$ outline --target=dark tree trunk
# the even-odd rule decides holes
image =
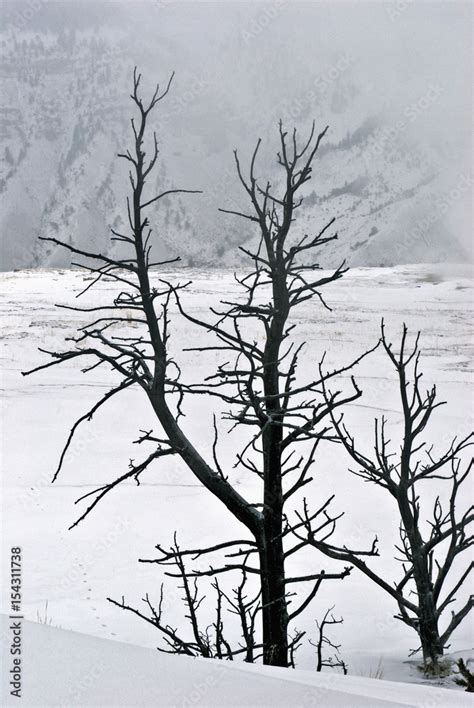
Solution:
[[[261,548],[259,552],[260,560],[262,596],[262,620],[263,642],[264,647],[263,658],[265,664],[288,667],[288,616],[285,589],[284,558],[281,538],[277,531],[278,523],[273,523],[271,517],[261,543]]]
[[[429,572],[427,559],[421,547],[417,545],[416,540],[412,546],[413,558],[413,575],[417,590],[419,605],[419,634],[425,665],[430,663],[436,672],[438,664],[438,658],[443,655],[444,648],[441,639],[438,627],[438,620],[435,601],[433,595],[433,588]]]
[[[438,658],[443,655],[444,648],[442,644],[438,628],[438,622],[431,589],[426,589],[421,585],[417,584],[420,601],[420,626],[419,633],[425,665],[431,664],[435,671],[438,666]]]
[[[262,605],[264,664],[288,667],[288,615],[285,582],[285,568],[282,535],[283,505],[282,478],[282,436],[284,416],[280,395],[280,349],[284,336],[284,329],[289,310],[286,279],[283,269],[279,272],[275,269],[273,275],[273,300],[275,312],[267,337],[264,360],[264,387],[267,416],[271,421],[263,436],[264,494],[262,547],[260,551],[260,558],[262,578]]]
[[[416,586],[418,598],[418,632],[425,665],[429,663],[436,672],[438,665],[438,658],[443,655],[443,648],[438,627],[438,620],[435,601],[433,594],[433,586],[429,568],[428,558],[424,548],[425,545],[419,531],[417,520],[413,515],[412,506],[409,501],[406,485],[401,484],[398,493],[398,502],[400,513],[406,532],[412,558],[413,578]]]

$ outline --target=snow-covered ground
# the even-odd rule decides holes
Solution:
[[[83,509],[73,501],[94,487],[125,472],[130,458],[141,459],[145,453],[132,444],[140,429],[152,428],[154,421],[139,391],[125,392],[81,428],[57,483],[50,485],[60,449],[74,420],[88,410],[114,379],[103,369],[82,376],[77,365],[63,365],[24,379],[19,372],[47,361],[37,348],[61,350],[64,337],[73,334],[83,315],[53,308],[54,302],[79,304],[74,297],[85,285],[81,271],[32,270],[0,274],[1,291],[2,441],[2,574],[6,578],[9,547],[23,547],[23,611],[26,619],[51,622],[51,626],[151,648],[160,643],[155,629],[107,603],[107,595],[138,606],[146,591],[156,598],[162,577],[153,564],[139,564],[136,559],[153,557],[155,543],[168,545],[176,528],[182,547],[231,539],[236,528],[223,507],[200,487],[186,469],[172,458],[149,469],[140,486],[129,484],[116,488],[86,521],[71,531],[66,530]],[[356,269],[324,291],[332,313],[315,303],[302,305],[296,316],[297,335],[306,340],[306,372],[316,365],[326,349],[328,366],[346,363],[377,340],[382,315],[395,342],[404,320],[412,333],[421,328],[422,365],[427,386],[436,380],[440,398],[449,402],[438,413],[429,435],[434,443],[444,449],[454,435],[467,434],[472,427],[471,397],[473,342],[471,330],[473,284],[468,268],[412,265],[385,269]],[[408,651],[416,645],[416,637],[394,617],[395,609],[386,595],[354,570],[344,582],[326,583],[309,610],[299,617],[298,626],[314,637],[315,622],[330,605],[345,619],[332,634],[353,676],[370,676],[380,665],[383,678],[409,682],[423,681],[413,660],[407,661]],[[369,545],[375,533],[379,536],[382,555],[372,563],[394,581],[400,572],[392,548],[397,539],[397,518],[390,498],[347,473],[347,460],[338,448],[328,446],[320,453],[315,469],[315,481],[305,493],[314,506],[335,491],[334,512],[347,512],[339,525],[338,538],[356,546]],[[360,441],[370,449],[374,416],[385,413],[392,424],[394,440],[401,420],[396,387],[388,362],[378,350],[361,364],[356,375],[365,393],[347,418]],[[201,314],[233,288],[231,273],[186,271],[166,274],[171,280],[194,280],[186,299],[188,306]],[[199,381],[220,357],[185,353],[182,348],[203,338],[177,316],[172,319],[171,346],[187,380]],[[195,398],[186,407],[185,428],[205,454],[211,450],[212,403]],[[182,625],[179,593],[172,582],[166,581],[166,618],[171,624]],[[338,567],[311,551],[293,564],[296,572]],[[472,625],[467,621],[452,638],[452,652],[468,652],[473,645]],[[237,437],[224,434],[219,444],[220,460],[231,469]],[[115,287],[108,281],[82,299],[86,306],[110,300]],[[233,476],[244,496],[256,497],[258,482],[239,471]],[[297,655],[298,669],[314,669],[314,649],[306,643]],[[38,627],[27,629],[33,648],[42,642]],[[2,612],[9,613],[9,585],[3,582]],[[143,666],[152,667],[154,654],[143,652]],[[50,637],[64,637],[51,628],[43,640],[56,644]],[[290,690],[291,684],[277,681],[275,691]],[[308,705],[300,692],[293,705]],[[91,651],[106,645],[90,639]],[[123,658],[123,651],[111,643],[112,650]],[[440,487],[428,496],[445,491]]]
[[[440,708],[471,706],[470,695],[443,689],[355,677],[324,674],[299,670],[291,671],[282,669],[183,657],[169,657],[141,647],[92,637],[39,624],[24,622],[24,660],[25,672],[21,706],[154,706],[167,707],[216,706],[230,708],[237,706],[252,708],[259,706],[346,708],[405,708],[409,707]],[[16,705],[18,699],[10,696],[5,680],[2,680],[1,706]],[[2,637],[8,632],[8,620],[1,617]],[[6,654],[4,668],[10,666]]]

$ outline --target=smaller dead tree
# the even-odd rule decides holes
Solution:
[[[461,439],[454,438],[447,448],[439,454],[421,437],[428,425],[435,410],[440,406],[435,385],[425,392],[421,387],[419,332],[412,349],[407,345],[407,327],[404,326],[398,354],[387,339],[383,322],[381,343],[397,374],[403,417],[403,436],[397,453],[388,438],[385,418],[375,421],[375,447],[373,457],[362,453],[343,422],[343,416],[331,415],[335,431],[348,454],[357,466],[352,473],[384,490],[393,497],[400,519],[400,544],[396,546],[397,556],[402,565],[404,575],[393,585],[378,574],[360,557],[344,546],[336,546],[325,540],[318,540],[306,505],[300,520],[308,541],[327,556],[355,566],[393,598],[400,609],[396,617],[417,632],[421,646],[412,653],[422,650],[425,669],[438,674],[438,658],[442,655],[452,634],[474,606],[472,596],[454,612],[441,630],[440,623],[446,609],[451,608],[473,567],[472,561],[463,569],[455,582],[447,589],[447,580],[459,566],[455,562],[473,543],[474,537],[467,532],[474,518],[473,506],[459,514],[460,489],[472,470],[473,461],[466,463],[462,453],[474,442],[472,433]],[[422,507],[425,496],[422,488],[429,482],[439,485],[451,485],[447,503],[437,496],[430,515],[425,521]],[[327,402],[333,397],[322,380],[322,385]],[[355,389],[360,390],[353,379]],[[327,514],[328,524],[332,518]]]
[[[318,637],[317,642],[309,641],[312,646],[316,647],[317,653],[317,662],[316,671],[321,672],[323,667],[330,668],[341,668],[345,676],[348,671],[347,665],[340,655],[340,644],[336,644],[327,636],[326,631],[328,626],[343,624],[343,618],[336,619],[332,613],[334,606],[331,606],[326,612],[321,622],[316,621],[318,632]],[[334,654],[326,658],[323,651],[328,647],[334,651]]]
[[[114,605],[136,615],[158,629],[164,639],[165,647],[158,647],[159,652],[233,660],[234,656],[244,654],[246,662],[254,662],[256,649],[262,649],[262,644],[257,645],[255,637],[255,623],[261,608],[259,591],[249,599],[247,583],[248,579],[247,573],[243,569],[240,583],[229,596],[221,587],[215,577],[211,585],[215,595],[215,621],[203,626],[199,610],[206,597],[200,591],[198,584],[198,573],[187,570],[184,559],[188,556],[197,557],[193,551],[183,550],[179,547],[175,533],[173,546],[167,551],[158,546],[162,556],[154,561],[141,562],[155,562],[162,566],[173,568],[165,573],[168,577],[177,578],[181,581],[179,589],[183,591],[182,600],[185,607],[186,626],[191,628],[192,638],[184,638],[181,632],[167,623],[164,619],[165,606],[164,601],[164,584],[161,584],[158,603],[155,607],[147,593],[143,599],[146,609],[139,610],[126,604],[123,596],[120,602],[111,598],[106,598]],[[233,648],[225,636],[223,617],[225,611],[238,616],[244,642]]]

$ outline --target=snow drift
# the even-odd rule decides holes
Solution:
[[[393,708],[443,706],[472,706],[470,696],[444,689],[358,677],[342,676],[331,673],[319,674],[301,670],[289,670],[199,659],[163,655],[153,650],[114,641],[101,639],[32,622],[23,622],[24,678],[21,704],[25,706],[293,706],[349,707],[368,706],[375,708],[389,706]],[[8,617],[2,616],[2,705],[15,705],[16,699],[9,695]]]

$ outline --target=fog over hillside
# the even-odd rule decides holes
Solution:
[[[128,97],[134,64],[142,71],[145,87],[167,82],[173,69],[176,73],[171,92],[156,115],[162,162],[150,187],[203,189],[204,194],[170,199],[153,213],[156,249],[163,256],[181,254],[186,265],[234,265],[239,259],[237,247],[253,237],[247,223],[217,212],[219,207],[245,209],[245,197],[235,175],[232,150],[237,147],[245,165],[259,137],[263,140],[258,175],[277,182],[278,119],[282,118],[286,127],[308,132],[314,117],[318,130],[330,126],[296,223],[298,232],[316,232],[335,215],[339,239],[328,251],[326,266],[345,258],[353,265],[392,265],[397,263],[471,260],[472,213],[470,24],[472,11],[470,3],[386,2],[182,2],[170,0],[131,1],[19,0],[1,2],[1,128],[0,166],[2,269],[70,264],[67,256],[38,241],[38,236],[56,236],[84,247],[110,249],[109,228],[124,225],[128,166],[114,156],[130,144],[132,106]]]

